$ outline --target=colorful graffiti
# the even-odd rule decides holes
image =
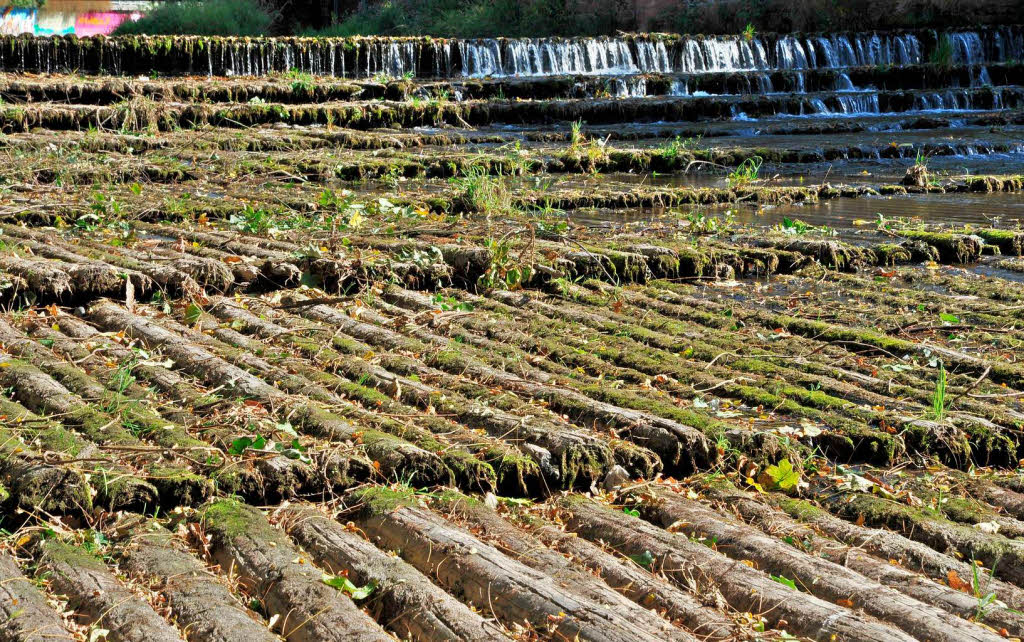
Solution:
[[[141,3],[95,2],[50,0],[40,9],[31,9],[11,7],[0,8],[0,35],[32,34],[42,36],[67,35],[75,35],[80,37],[110,34],[122,23],[128,20],[137,20],[145,14]]]
[[[34,33],[35,27],[37,20],[37,9],[31,9],[7,7],[0,11],[0,34],[7,35],[15,35],[23,33]]]
[[[123,22],[130,19],[136,20],[142,15],[137,12],[133,14],[109,11],[107,12],[87,12],[76,16],[74,31],[77,36],[105,35],[111,33]]]

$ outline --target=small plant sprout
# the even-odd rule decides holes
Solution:
[[[570,125],[570,148],[576,148],[583,144],[586,139],[582,132],[583,120],[572,121]]]
[[[661,146],[659,150],[662,159],[669,165],[674,165],[688,155],[685,153],[697,149],[702,138],[701,136],[684,138],[678,135]]]
[[[971,564],[972,575],[971,578],[971,590],[978,603],[974,615],[974,620],[978,622],[984,621],[994,608],[1006,608],[1006,605],[999,601],[996,591],[984,591],[982,587],[982,577],[983,571],[978,562],[972,559]],[[993,567],[991,572],[995,572]]]

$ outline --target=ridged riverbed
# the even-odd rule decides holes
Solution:
[[[1005,26],[940,32],[756,34],[749,38],[643,34],[576,39],[0,38],[0,173],[0,640],[100,640],[646,640],[995,641],[1024,635],[1024,438],[1024,290],[1024,28]]]

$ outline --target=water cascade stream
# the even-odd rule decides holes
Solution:
[[[290,71],[337,77],[413,76],[423,78],[489,78],[564,75],[593,75],[616,76],[650,73],[673,74],[828,69],[868,66],[906,66],[927,62],[939,39],[947,38],[952,46],[954,63],[975,65],[1024,58],[1024,27],[999,27],[975,31],[818,34],[814,35],[765,35],[754,38],[654,35],[563,39],[559,38],[436,39],[426,38],[232,38],[188,36],[176,37],[62,37],[0,36],[0,70],[51,73],[61,71],[103,72],[116,74],[157,73],[204,73],[216,76],[258,76]]]

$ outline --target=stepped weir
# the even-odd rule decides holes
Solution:
[[[645,34],[598,38],[428,38],[0,37],[0,517],[0,640],[115,638],[124,642],[551,640],[618,642],[798,639],[820,642],[997,642],[1024,637],[1024,131],[1024,27],[721,37]]]

